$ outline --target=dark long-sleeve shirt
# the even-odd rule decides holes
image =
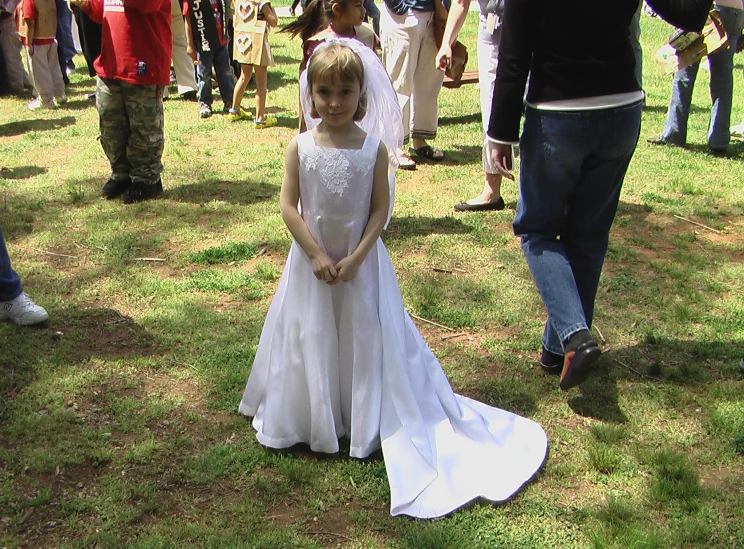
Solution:
[[[629,37],[630,22],[638,6],[638,0],[506,0],[505,5],[496,80],[487,136],[499,141],[517,142],[525,87],[529,74],[528,103],[595,97],[638,91],[639,87],[634,74],[635,60]],[[682,29],[699,31],[704,24],[713,0],[648,0],[649,5],[665,20]]]

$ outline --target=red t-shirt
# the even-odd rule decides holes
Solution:
[[[92,20],[102,24],[102,36],[101,53],[94,63],[95,70],[99,77],[115,79],[134,84],[167,86],[170,82],[170,67],[172,50],[171,13],[171,0],[89,0],[85,10]]]
[[[217,33],[220,38],[221,45],[225,45],[229,42],[224,37],[224,17],[222,11],[222,5],[220,0],[209,0],[212,8],[217,29]],[[190,8],[190,4],[188,0],[183,0],[183,9],[182,14],[186,17],[190,17],[191,12]]]
[[[38,12],[36,7],[35,0],[23,0],[21,4],[22,13],[25,20],[31,20],[36,21],[38,17]],[[33,45],[46,45],[54,43],[55,39],[53,38],[40,38],[34,37],[33,41]],[[20,36],[23,46],[27,46],[27,40],[25,36]]]

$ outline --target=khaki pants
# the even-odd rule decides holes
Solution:
[[[194,63],[187,51],[187,40],[184,21],[179,0],[171,0],[172,4],[172,61],[178,87],[178,95],[197,90]]]
[[[392,12],[385,5],[381,15],[381,23],[382,59],[399,99],[403,115],[404,131],[404,142],[408,142],[410,138],[432,139],[436,136],[438,124],[438,97],[445,74],[434,66],[437,50],[433,31],[434,13],[409,10],[407,14],[399,15]]]
[[[103,150],[111,165],[112,179],[121,180],[130,177],[133,183],[155,184],[164,168],[161,161],[164,145],[164,118],[162,92],[164,87],[155,85],[136,85],[117,80],[97,78],[96,98],[100,125],[100,139]]]
[[[60,100],[66,100],[64,84],[59,63],[57,49],[57,42],[50,44],[33,46],[33,56],[28,57],[29,66],[34,86],[39,95],[42,104],[47,107],[52,107],[54,104],[53,98]]]
[[[21,44],[18,37],[12,17],[8,17],[0,20],[0,54],[3,55],[8,87],[11,93],[20,95],[23,94],[24,86],[31,87],[31,83],[29,77],[24,68],[21,53]]]

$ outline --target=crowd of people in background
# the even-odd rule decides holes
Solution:
[[[582,382],[600,351],[589,334],[597,285],[625,169],[634,149],[643,105],[640,24],[643,2],[625,0],[608,9],[618,18],[613,29],[616,47],[605,54],[623,66],[603,77],[586,78],[587,64],[573,66],[562,54],[561,36],[547,46],[542,35],[529,38],[544,57],[524,47],[533,27],[525,10],[554,11],[558,21],[567,10],[535,1],[479,0],[477,51],[481,111],[484,134],[482,162],[485,183],[480,194],[453,206],[460,212],[505,209],[500,187],[504,178],[511,179],[512,146],[519,141],[522,157],[518,205],[514,227],[548,312],[541,359],[544,369],[561,374],[562,387]],[[120,198],[127,204],[162,195],[164,131],[163,100],[174,77],[180,98],[198,103],[198,116],[211,117],[214,79],[230,121],[252,120],[257,130],[276,126],[277,118],[267,113],[268,71],[274,64],[269,33],[279,22],[271,3],[263,0],[163,0],[127,0],[125,7],[103,0],[0,0],[0,92],[26,98],[30,110],[57,108],[68,101],[65,87],[75,69],[76,48],[84,55],[90,76],[97,76],[94,100],[99,113],[101,144],[110,166],[110,176],[100,191],[106,199]],[[446,153],[432,145],[438,130],[438,100],[446,68],[452,63],[452,47],[470,9],[470,0],[454,0],[439,44],[435,32],[441,0],[385,0],[379,8],[372,0],[301,0],[302,15],[281,30],[302,38],[301,76],[317,46],[338,37],[356,40],[378,53],[397,96],[402,116],[402,144],[392,151],[398,169],[415,169],[417,162],[441,162]],[[620,112],[628,124],[613,127],[612,136],[624,135],[628,150],[612,161],[613,183],[600,201],[592,174],[547,185],[556,169],[534,139],[533,125],[552,123],[564,129],[561,113],[586,114],[585,121],[612,113],[617,125]],[[708,144],[714,154],[726,153],[732,135],[741,137],[743,125],[731,126],[734,70],[733,59],[744,23],[743,0],[715,0],[714,4],[727,33],[730,46],[708,56],[712,105]],[[660,136],[648,139],[651,144],[685,146],[694,85],[700,61],[675,72],[665,126]],[[47,317],[21,290],[3,244],[0,250],[0,287],[0,301],[6,305],[4,316],[24,324]],[[682,26],[697,27],[699,18],[679,17],[668,1],[648,1],[657,13]],[[256,78],[255,114],[241,105],[245,89]],[[555,146],[571,144],[561,157],[583,162],[579,147],[568,138]],[[701,13],[710,0],[688,0],[679,4]],[[602,42],[587,20],[583,40]],[[565,271],[564,287],[555,294],[555,273]],[[527,107],[520,137],[520,118],[525,96]],[[579,188],[583,202],[570,203]],[[542,59],[552,59],[553,66],[539,66]],[[293,17],[300,1],[296,0],[289,9]],[[584,23],[572,15],[572,28]],[[305,129],[300,105],[300,129]],[[541,282],[549,272],[551,283]]]
[[[480,496],[497,502],[509,498],[540,468],[546,456],[547,436],[536,422],[453,393],[443,371],[406,312],[394,270],[380,237],[391,217],[395,169],[416,169],[417,162],[442,162],[446,153],[429,143],[437,137],[439,92],[453,59],[453,45],[469,11],[469,0],[456,0],[442,22],[442,0],[385,0],[381,10],[363,0],[312,0],[284,31],[302,38],[299,115],[307,128],[288,144],[280,201],[281,214],[294,240],[263,329],[239,411],[252,418],[259,442],[274,449],[307,443],[313,451],[336,453],[340,436],[351,438],[350,455],[362,458],[381,448],[391,489],[391,513],[426,518],[441,516]],[[592,375],[601,350],[591,331],[598,286],[624,179],[638,141],[645,98],[642,88],[639,0],[604,0],[594,9],[578,9],[572,0],[479,0],[478,54],[483,129],[482,162],[485,182],[481,195],[454,205],[459,212],[505,209],[501,181],[514,181],[514,146],[520,149],[519,194],[513,227],[546,311],[540,360],[544,372],[558,376],[560,390],[571,390]],[[101,144],[111,172],[100,192],[104,197],[134,204],[163,194],[164,96],[174,70],[180,96],[198,101],[201,119],[213,115],[213,72],[228,120],[235,122],[251,119],[258,131],[278,124],[267,112],[268,70],[274,63],[269,35],[279,19],[268,0],[182,0],[1,0],[0,41],[7,92],[30,97],[30,110],[57,108],[67,102],[65,79],[74,68],[71,26],[73,9],[87,63],[95,74]],[[744,0],[715,0],[730,46],[710,55],[712,113],[707,145],[717,155],[728,148],[733,94],[733,58],[744,22]],[[49,315],[26,294],[11,263],[0,231],[0,318],[23,326],[44,322]],[[683,146],[698,62],[676,72],[664,132],[651,143]],[[701,31],[714,0],[647,0],[657,15],[683,30]],[[255,115],[241,106],[245,89],[256,76]],[[364,26],[368,11],[379,27]]]

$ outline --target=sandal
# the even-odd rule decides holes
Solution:
[[[417,149],[409,146],[409,153],[414,154],[421,158],[438,162],[443,160],[445,156],[443,151],[436,149],[429,145],[426,145]]]
[[[399,169],[406,170],[416,170],[416,162],[409,157],[403,154],[398,157],[398,165]]]

